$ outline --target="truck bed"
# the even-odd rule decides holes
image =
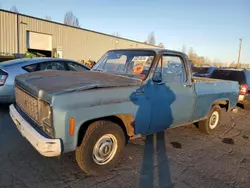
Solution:
[[[220,80],[211,78],[201,77],[192,77],[192,81],[195,83],[196,82],[216,82],[214,81],[219,82],[229,82],[225,80]]]
[[[194,107],[195,110],[193,116],[192,121],[198,120],[207,116],[212,105],[215,101],[230,101],[229,108],[232,107],[236,106],[238,100],[239,88],[238,83],[233,81],[218,80],[214,79],[206,78],[198,78],[194,77],[193,80],[193,84],[195,89],[196,95],[196,103]]]

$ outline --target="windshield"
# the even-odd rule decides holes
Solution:
[[[154,58],[155,54],[153,51],[131,50],[120,50],[118,51],[111,51],[106,53],[97,63],[93,68],[92,71],[99,71],[108,73],[113,74],[121,75],[131,77],[142,79],[144,79],[147,74],[148,71]]]

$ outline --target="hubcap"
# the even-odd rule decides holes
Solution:
[[[209,126],[212,130],[213,129],[217,126],[219,119],[219,113],[216,111],[214,111],[211,116],[209,122]]]
[[[105,134],[97,141],[93,149],[93,156],[92,154],[93,159],[96,163],[100,165],[104,165],[111,161],[115,155],[118,147],[117,142],[117,141],[116,137],[111,134]]]

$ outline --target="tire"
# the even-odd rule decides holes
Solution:
[[[245,110],[249,111],[250,109],[250,102],[249,101],[245,101],[243,104],[244,110]]]
[[[75,153],[76,157],[76,160],[79,166],[83,171],[89,175],[98,175],[102,174],[111,169],[116,165],[121,157],[125,147],[126,141],[126,137],[121,127],[117,124],[113,122],[109,121],[97,121],[90,125],[87,130],[79,147],[78,146]],[[99,143],[99,147],[95,147],[95,145]],[[93,149],[95,148],[103,148],[101,149]],[[106,157],[103,156],[109,153]],[[99,160],[103,158],[103,161]]]
[[[212,134],[216,128],[220,125],[221,115],[221,108],[217,105],[215,106],[213,106],[210,111],[207,119],[203,120],[199,122],[198,123],[198,127],[200,131],[206,134]]]

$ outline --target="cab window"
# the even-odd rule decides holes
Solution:
[[[162,77],[162,81],[163,81],[171,83],[179,83],[184,82],[187,80],[187,76],[183,59],[179,56],[171,55],[163,55],[160,60],[157,67],[156,72],[158,75],[161,71]]]

